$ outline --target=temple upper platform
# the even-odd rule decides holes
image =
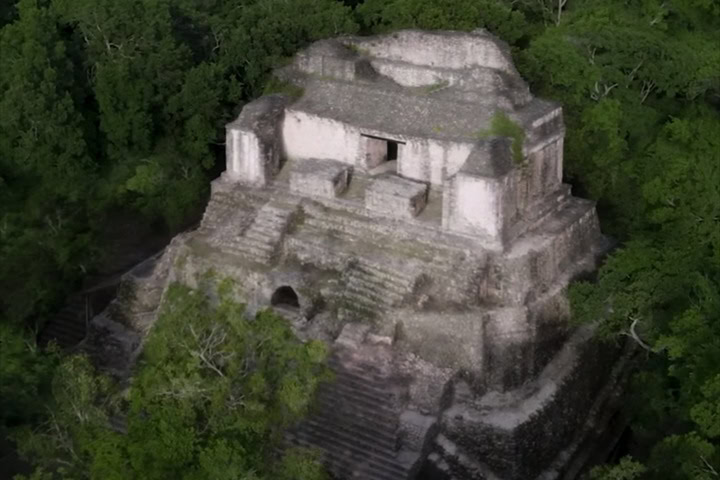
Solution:
[[[300,88],[299,98],[277,95],[265,96],[245,106],[239,117],[227,126],[227,180],[258,186],[270,185],[288,161],[305,174],[300,192],[313,197],[313,171],[302,162],[325,162],[317,172],[317,195],[341,197],[355,173],[378,175],[377,185],[369,189],[363,204],[371,214],[409,219],[420,214],[433,198],[442,203],[440,229],[474,238],[488,249],[504,249],[534,222],[547,202],[562,191],[562,158],[564,131],[561,108],[554,103],[534,98],[513,65],[506,45],[484,32],[462,33],[434,33],[409,30],[372,38],[348,37],[317,42],[298,55],[292,64],[276,72],[278,77]],[[524,132],[520,140],[508,138],[493,129],[493,119],[502,115]],[[377,191],[388,190],[381,185],[397,185],[396,208],[387,208],[377,200]],[[328,169],[336,171],[342,183],[326,186]],[[513,151],[513,142],[520,141],[521,158]]]

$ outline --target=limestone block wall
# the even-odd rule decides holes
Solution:
[[[269,95],[261,98],[245,106],[238,118],[226,126],[226,176],[229,180],[254,185],[265,185],[278,171],[282,153],[281,137],[277,134],[282,121],[285,105],[290,101],[288,97],[280,95]]]
[[[582,430],[589,413],[596,404],[607,400],[606,395],[611,392],[601,392],[616,354],[615,350],[590,339],[587,330],[580,330],[559,355],[547,366],[529,392],[522,389],[494,397],[488,395],[481,400],[481,409],[476,409],[468,405],[456,404],[443,415],[443,430],[446,436],[472,458],[479,458],[502,478],[510,480],[522,480],[535,477],[537,473],[549,468],[559,455]]]
[[[522,305],[528,301],[528,295],[547,290],[564,274],[571,272],[581,260],[592,258],[595,253],[596,243],[603,238],[600,233],[598,220],[591,202],[573,198],[563,211],[562,222],[557,222],[556,231],[545,231],[543,237],[531,237],[525,240],[520,240],[505,257],[498,257],[488,281],[488,301],[495,304]]]
[[[312,158],[333,160],[350,165],[356,165],[360,156],[360,133],[358,129],[333,119],[323,118],[303,112],[288,109],[282,128],[282,133],[286,156],[291,159],[307,159]]]
[[[265,166],[265,162],[263,158],[261,141],[255,133],[247,131],[243,131],[238,128],[229,128],[226,133],[227,167],[226,172],[230,178],[253,184],[265,184],[267,181]]]
[[[471,143],[458,143],[427,138],[423,139],[366,129],[350,125],[328,118],[324,118],[288,108],[282,129],[285,152],[288,158],[297,159],[330,159],[365,169],[374,167],[374,164],[368,164],[368,158],[375,158],[374,152],[370,151],[375,144],[368,141],[369,137],[383,138],[404,143],[398,153],[398,173],[407,178],[436,185],[442,185],[445,179],[459,171],[469,155],[473,147]]]
[[[514,223],[535,217],[538,204],[546,200],[548,196],[557,192],[562,187],[562,157],[563,139],[559,138],[528,154],[526,158],[526,164],[509,172],[508,177],[501,201],[503,206],[502,215],[507,221],[510,229]]]
[[[442,141],[433,139],[413,139],[407,140],[403,150],[403,156],[398,159],[398,173],[404,177],[436,185],[443,185],[446,180],[459,171],[467,159],[473,147],[471,143]]]
[[[365,205],[368,210],[386,216],[403,219],[411,219],[416,216],[424,209],[427,202],[428,188],[426,184],[412,181],[388,174],[373,181],[366,191]]]
[[[449,180],[443,192],[443,214],[442,225],[443,229],[481,237],[485,242],[489,248],[498,248],[502,247],[503,225],[503,207],[502,200],[505,181],[459,173]]]
[[[294,192],[307,196],[312,196],[328,198],[334,198],[343,193],[348,186],[352,167],[336,162],[324,160],[305,159],[299,161],[294,165],[290,175],[290,189]]]
[[[521,82],[509,82],[514,86],[521,87],[517,89],[508,89],[509,77],[501,71],[485,67],[477,67],[472,69],[454,70],[424,66],[377,58],[370,61],[373,70],[380,74],[390,78],[400,85],[407,87],[430,87],[435,91],[440,91],[448,88],[452,88],[465,92],[484,92],[483,97],[473,97],[477,101],[489,102],[496,108],[509,109],[526,104],[531,98],[529,91]]]
[[[514,74],[516,72],[508,48],[502,48],[497,40],[490,36],[477,33],[441,33],[408,30],[386,35],[363,39],[353,39],[353,43],[373,56],[386,59],[406,62],[421,65],[432,65],[440,68],[457,69],[462,69],[470,67],[488,67]]]
[[[475,388],[495,390],[501,392],[513,389],[535,378],[562,346],[569,333],[567,322],[569,309],[563,286],[559,286],[556,290],[527,306],[489,309],[477,308],[464,312],[455,312],[450,316],[446,312],[402,311],[395,316],[402,324],[403,337],[402,341],[405,347],[438,367],[467,372]],[[442,324],[444,329],[438,330],[438,324]]]
[[[324,40],[315,43],[306,50],[301,52],[295,57],[294,62],[295,67],[300,71],[307,74],[336,78],[342,80],[351,81],[356,78],[356,63],[358,60],[358,55],[336,40]]]

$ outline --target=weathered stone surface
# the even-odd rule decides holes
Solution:
[[[428,189],[427,185],[392,175],[384,175],[373,179],[365,194],[365,205],[368,210],[376,214],[402,219],[414,218],[426,207]]]
[[[247,303],[249,314],[272,305],[284,314],[300,339],[322,339],[332,346],[337,382],[325,385],[319,396],[319,410],[290,435],[292,442],[323,448],[330,469],[338,478],[411,479],[423,468],[453,479],[549,480],[578,470],[578,450],[592,440],[592,424],[613,410],[613,392],[621,382],[621,366],[611,367],[616,352],[606,351],[592,341],[592,329],[573,329],[568,323],[567,286],[573,277],[591,270],[606,247],[592,202],[572,197],[562,181],[563,120],[560,106],[533,97],[513,66],[507,46],[485,32],[423,32],[411,30],[371,38],[349,37],[317,42],[276,74],[302,87],[304,94],[294,102],[282,96],[264,97],[245,106],[237,120],[228,125],[227,172],[213,183],[211,198],[199,229],[177,238],[156,265],[128,277],[127,284],[144,290],[116,303],[117,321],[142,332],[149,328],[167,282],[173,279],[194,286],[206,270],[235,279],[235,297]],[[511,156],[511,139],[486,136],[494,112],[503,111],[525,131],[521,162]]]
[[[351,168],[338,162],[323,160],[314,160],[310,159],[294,165],[290,173],[290,187],[293,192],[303,196],[316,196],[328,198],[334,198],[341,194],[347,189],[351,173]]]

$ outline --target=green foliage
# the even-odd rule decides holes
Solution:
[[[307,413],[316,386],[330,375],[325,363],[326,347],[320,342],[301,343],[295,337],[284,319],[269,311],[260,312],[254,320],[248,320],[244,314],[244,307],[231,299],[231,285],[218,288],[206,284],[214,301],[200,291],[176,284],[169,288],[162,312],[148,337],[129,392],[122,397],[127,399],[127,434],[116,433],[108,428],[107,421],[117,410],[119,398],[106,378],[94,373],[84,357],[72,357],[62,364],[54,380],[54,414],[48,427],[32,432],[26,431],[18,436],[23,452],[45,471],[51,471],[59,464],[61,478],[116,479],[155,479],[180,478],[189,480],[250,478],[319,480],[327,478],[313,452],[289,450],[284,456],[277,453],[283,442],[283,431]]]
[[[24,177],[41,182],[42,193],[51,203],[58,200],[75,201],[79,198],[92,180],[93,165],[88,156],[81,119],[69,90],[73,81],[73,66],[67,55],[67,50],[56,24],[56,17],[51,9],[38,6],[38,0],[21,0],[18,4],[19,20],[1,29],[0,48],[3,53],[0,59],[0,147],[2,167],[13,173],[16,181]]]
[[[292,98],[296,99],[302,96],[304,89],[290,82],[281,80],[273,76],[268,81],[265,86],[263,93],[264,95],[273,94],[285,94]]]
[[[14,322],[40,322],[96,263],[102,246],[96,241],[117,209],[141,212],[138,222],[153,223],[160,219],[173,231],[199,215],[206,197],[209,173],[224,150],[224,124],[237,113],[237,106],[261,93],[271,69],[310,41],[357,30],[350,9],[333,0],[216,1],[171,0],[24,0],[0,6],[0,183],[0,286],[5,294],[0,299],[0,309]]]
[[[7,324],[0,324],[0,433],[6,427],[15,425],[32,420],[42,413],[43,399],[48,387],[55,361],[53,356],[48,354],[44,355],[39,352],[31,338],[18,329]]]
[[[714,113],[703,108],[693,108],[690,114],[667,123],[653,144],[646,149],[648,157],[633,167],[641,182],[642,220],[635,223],[638,233],[600,269],[597,283],[578,283],[571,290],[571,299],[577,319],[588,322],[602,317],[601,332],[607,337],[634,333],[654,354],[645,367],[650,370],[636,376],[632,392],[637,434],[648,442],[658,442],[648,467],[657,474],[662,471],[665,478],[705,478],[695,471],[704,468],[702,461],[718,464],[718,368],[720,361],[720,260],[720,144],[715,132],[720,131],[720,123]],[[668,463],[665,457],[673,447],[675,463]],[[662,440],[667,431],[678,434]]]
[[[524,15],[511,7],[511,3],[500,0],[447,0],[440,2],[429,0],[367,0],[356,9],[363,28],[377,32],[385,32],[402,28],[472,30],[485,27],[511,44],[517,41],[526,33],[526,25]]]
[[[609,466],[602,466],[596,467],[590,472],[588,480],[638,480],[647,470],[643,465],[632,460],[632,458],[624,457],[617,465]]]
[[[108,444],[118,445],[120,435],[107,428],[109,418],[115,411],[116,403],[112,394],[112,385],[108,378],[97,374],[87,358],[78,355],[66,358],[56,369],[52,382],[52,391],[50,408],[51,414],[46,421],[35,428],[25,427],[16,432],[15,437],[21,454],[38,466],[38,471],[33,478],[55,471],[61,478],[92,478],[87,471],[97,451],[104,451],[109,448]]]
[[[525,131],[522,126],[513,121],[504,111],[496,111],[491,119],[490,128],[486,130],[479,132],[478,137],[483,138],[493,136],[510,138],[512,140],[511,151],[513,160],[516,165],[523,165],[525,162],[523,148],[524,150]]]

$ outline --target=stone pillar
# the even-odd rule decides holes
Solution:
[[[280,158],[282,154],[282,144],[281,125],[289,98],[283,95],[269,95],[256,100],[246,105],[237,119],[226,126],[226,178],[231,181],[258,186],[266,185],[279,170]]]

